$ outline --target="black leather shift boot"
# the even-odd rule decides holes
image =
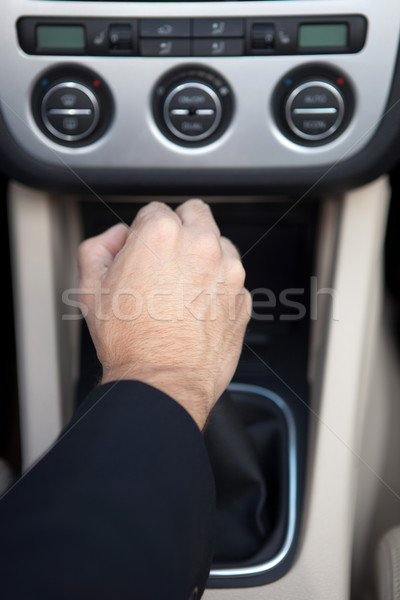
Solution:
[[[215,478],[217,497],[217,520],[214,562],[219,565],[243,564],[263,554],[264,559],[278,550],[283,540],[287,516],[288,478],[287,458],[288,454],[287,429],[281,410],[268,398],[252,393],[234,391],[224,393],[213,410],[205,434],[205,438]]]

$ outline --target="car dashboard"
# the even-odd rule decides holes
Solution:
[[[37,182],[39,166],[48,185],[60,181],[72,189],[81,187],[80,174],[87,185],[122,193],[135,189],[213,193],[219,189],[286,193],[301,187],[336,188],[358,184],[375,174],[397,154],[397,126],[400,118],[396,101],[399,83],[398,68],[399,8],[397,2],[386,2],[379,6],[374,2],[311,1],[150,3],[126,2],[82,2],[19,0],[8,4],[2,25],[3,43],[7,49],[7,60],[2,62],[1,75],[6,84],[2,91],[2,156],[11,169],[22,169],[26,181]]]
[[[276,448],[267,452],[267,443],[256,445],[260,471],[270,489],[273,529],[250,551],[231,552],[222,531],[204,598],[211,600],[369,598],[375,584],[371,574],[380,537],[400,521],[396,490],[400,490],[399,477],[388,456],[399,449],[396,400],[397,354],[391,334],[387,292],[384,281],[384,247],[389,207],[395,194],[390,175],[396,171],[400,155],[400,3],[396,0],[293,0],[158,2],[75,0],[3,0],[0,108],[0,168],[8,182],[7,198],[16,348],[22,472],[50,446],[99,377],[99,363],[74,299],[77,285],[76,251],[80,241],[119,221],[130,224],[140,206],[154,199],[174,205],[199,195],[211,205],[220,229],[240,248],[253,301],[253,313],[239,364],[229,391],[247,430],[256,405],[260,429],[273,421],[280,432]]]

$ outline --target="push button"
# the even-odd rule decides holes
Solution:
[[[197,111],[201,109],[215,109],[216,105],[215,104],[214,92],[207,86],[195,83],[197,84],[184,84],[172,92],[172,95],[169,101],[169,110],[181,109],[185,109],[190,112]]]
[[[309,113],[311,114],[293,113],[292,120],[296,128],[304,134],[311,136],[315,136],[325,134],[333,128],[336,122],[337,117],[336,110],[333,114],[323,113]]]
[[[326,84],[320,85],[308,85],[296,95],[292,105],[294,110],[295,108],[303,109],[324,109],[333,107],[337,109],[339,108],[339,97],[336,89],[329,85],[329,88]]]
[[[205,38],[212,37],[242,37],[244,34],[244,23],[243,19],[235,18],[214,18],[216,19],[208,18],[201,18],[193,20],[193,33],[194,37],[201,37]]]
[[[226,38],[218,39],[211,38],[207,39],[195,39],[193,42],[193,56],[239,56],[243,54],[244,46],[243,40],[239,38]]]
[[[190,19],[179,18],[177,19],[143,19],[140,21],[139,30],[140,37],[155,38],[171,38],[190,37]]]
[[[78,136],[84,134],[89,130],[93,123],[94,116],[92,113],[88,114],[83,114],[81,113],[77,114],[72,111],[68,114],[58,114],[54,109],[47,114],[48,121],[57,132],[66,136]]]
[[[170,117],[171,123],[174,127],[181,135],[196,139],[198,136],[202,136],[210,130],[215,120],[214,112],[207,116],[201,115],[197,111],[195,114],[179,115],[171,113]]]
[[[162,57],[175,56],[188,56],[190,53],[190,40],[186,39],[152,39],[144,39],[140,41],[140,52],[141,56],[158,56]]]
[[[69,142],[78,141],[87,137],[93,132],[99,120],[99,106],[96,98],[94,94],[90,89],[83,85],[75,82],[65,82],[56,85],[49,90],[42,100],[41,113],[43,123],[47,131],[55,137],[61,140]]]
[[[57,109],[69,110],[70,109],[93,109],[93,103],[89,96],[82,90],[71,84],[63,84],[52,89],[46,100],[46,110]]]
[[[185,68],[180,67],[173,69],[163,76],[155,85],[153,99],[153,116],[162,134],[173,143],[188,148],[196,148],[210,144],[222,136],[230,122],[234,106],[232,92],[228,83],[218,72],[207,68],[190,65]]]
[[[217,128],[221,121],[221,103],[219,98],[212,88],[207,85],[195,82],[197,83],[187,83],[180,85],[171,91],[165,100],[164,109],[164,120],[170,132],[179,139],[189,141],[198,141],[203,140],[210,136]]]
[[[344,99],[340,91],[331,83],[320,81],[313,81],[303,83],[294,89],[287,100],[285,113],[288,126],[296,136],[305,140],[314,141],[327,140],[336,133],[343,121],[344,115]]]

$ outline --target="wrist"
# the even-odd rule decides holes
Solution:
[[[169,396],[186,410],[198,426],[200,430],[203,430],[213,403],[212,395],[201,389],[196,389],[196,385],[187,383],[193,380],[188,373],[181,369],[154,369],[150,370],[135,368],[131,366],[123,365],[103,369],[103,374],[101,383],[104,384],[114,381],[129,380],[135,380],[152,386]]]

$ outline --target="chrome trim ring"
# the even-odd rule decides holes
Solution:
[[[195,142],[206,139],[214,133],[220,124],[222,117],[222,109],[221,102],[216,92],[209,86],[195,81],[194,81],[192,82],[187,82],[172,89],[165,100],[163,112],[164,121],[169,131],[176,137],[184,141]],[[182,133],[172,122],[170,116],[170,105],[175,96],[183,90],[195,87],[210,96],[215,105],[215,118],[213,123],[209,129],[201,134],[192,136]]]
[[[94,93],[88,87],[73,81],[66,81],[51,87],[43,97],[41,105],[41,116],[43,123],[50,134],[59,139],[68,142],[73,142],[82,140],[88,137],[95,129],[99,121],[100,115],[100,110],[98,101]],[[78,90],[87,96],[93,107],[91,114],[93,114],[93,121],[86,131],[76,135],[63,133],[56,129],[49,120],[48,113],[55,114],[53,111],[57,110],[57,114],[64,114],[67,116],[82,115],[88,116],[87,109],[52,109],[47,110],[47,103],[52,94],[58,89],[62,89],[67,88],[71,90]],[[61,113],[62,110],[65,112]]]
[[[339,128],[343,121],[345,110],[345,106],[343,97],[339,90],[332,84],[322,81],[308,81],[296,87],[291,93],[286,101],[285,114],[287,123],[293,133],[300,138],[309,141],[318,141],[326,139],[332,136]],[[297,110],[296,114],[301,114],[300,110],[305,114],[313,114],[317,115],[328,114],[332,114],[332,107],[309,109],[293,109],[293,103],[299,94],[306,89],[315,86],[324,88],[332,94],[338,102],[337,115],[335,122],[327,131],[315,135],[305,133],[295,125],[292,116],[293,112]]]

